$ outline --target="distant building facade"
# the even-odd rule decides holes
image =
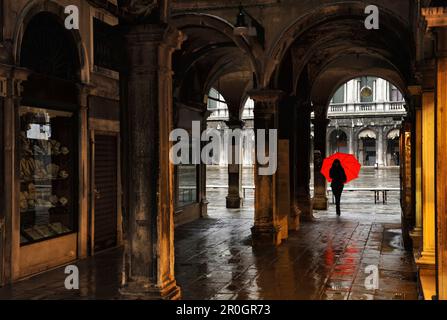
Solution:
[[[327,154],[332,154],[336,152],[350,153],[355,155],[363,166],[399,166],[399,145],[400,129],[403,117],[406,115],[405,102],[401,93],[394,85],[384,79],[372,77],[363,77],[358,79],[354,79],[344,84],[336,91],[328,108],[328,117],[330,121],[327,132],[326,145]]]
[[[328,109],[328,117],[330,121],[327,132],[326,141],[327,154],[332,154],[337,152],[350,153],[355,155],[363,166],[377,166],[382,167],[399,165],[399,145],[400,129],[403,117],[406,115],[405,102],[401,93],[394,85],[384,79],[373,77],[365,77],[351,80],[344,84],[335,92]],[[226,122],[229,118],[229,111],[223,96],[214,88],[209,92],[208,107],[210,114],[207,121],[207,127],[221,130],[222,136],[228,127]],[[254,166],[254,144],[250,144],[250,138],[254,141],[253,126],[253,115],[254,105],[253,100],[247,99],[243,111],[242,118],[247,137],[242,144],[242,160],[244,166]],[[218,162],[214,165],[226,166],[228,162],[227,155],[222,146]]]

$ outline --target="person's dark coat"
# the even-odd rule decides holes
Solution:
[[[336,212],[339,217],[341,213],[340,210],[340,205],[341,195],[343,191],[344,187],[344,183],[346,183],[347,179],[346,174],[339,160],[335,160],[330,170],[330,177],[332,180],[331,187],[336,203]]]
[[[344,170],[340,163],[338,166],[337,164],[333,165],[332,166],[330,170],[330,177],[332,180],[332,181],[331,185],[335,185],[337,186],[342,185],[346,182],[347,178]]]

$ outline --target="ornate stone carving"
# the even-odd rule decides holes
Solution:
[[[130,15],[142,18],[149,17],[152,12],[158,5],[158,1],[156,0],[122,0],[121,7],[122,10],[126,13]]]

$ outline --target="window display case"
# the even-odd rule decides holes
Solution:
[[[19,149],[20,173],[20,197],[19,201],[20,213],[20,244],[24,245],[67,234],[77,230],[75,215],[77,200],[75,194],[75,179],[76,175],[75,159],[76,123],[74,114],[70,112],[22,106],[20,110],[20,145]]]

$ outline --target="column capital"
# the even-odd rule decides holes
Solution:
[[[428,7],[426,8],[422,8],[422,14],[424,17],[427,23],[427,27],[430,28],[443,27],[447,27],[447,8],[445,7]]]
[[[131,61],[136,61],[131,65],[145,68],[150,67],[155,70],[158,69],[153,64],[153,60],[145,56],[140,57],[141,50],[150,50],[156,55],[158,48],[163,48],[168,51],[166,55],[159,55],[164,59],[158,59],[161,60],[167,59],[163,56],[170,58],[169,54],[180,48],[182,43],[185,39],[185,35],[173,26],[166,24],[140,24],[142,25],[123,26],[124,36],[126,42],[129,59]]]
[[[245,122],[241,120],[235,119],[231,119],[227,121],[225,121],[225,124],[231,129],[240,129],[244,128],[245,124]]]
[[[119,6],[120,18],[130,24],[151,22],[152,21],[168,21],[170,14],[170,6],[171,0],[123,0]]]
[[[187,38],[184,34],[174,26],[170,24],[164,23],[147,23],[143,24],[127,24],[120,27],[124,33],[124,37],[130,42],[134,43],[155,42],[164,42],[170,45],[175,49],[180,49],[180,44]]]
[[[279,102],[284,95],[284,91],[276,90],[262,89],[260,90],[253,90],[248,93],[251,98],[255,101],[254,115],[255,119],[263,119],[267,121],[274,119],[278,111]],[[276,123],[272,126],[276,127]],[[278,120],[274,120],[275,122]]]
[[[280,90],[264,89],[256,89],[248,92],[248,95],[257,103],[264,103],[269,104],[274,103],[278,103],[280,99],[284,96],[284,92]]]

